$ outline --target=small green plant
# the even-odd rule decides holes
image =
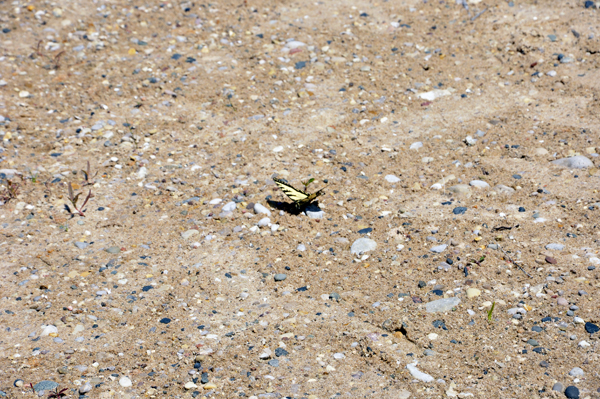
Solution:
[[[91,179],[95,178],[98,173],[98,170],[92,177],[91,172],[90,163],[91,162],[87,161],[87,170],[82,170],[82,174],[83,173],[85,178],[83,182],[82,183],[83,186],[91,185],[95,184],[95,181],[91,180]]]
[[[495,301],[494,301],[491,306],[490,310],[488,310],[487,314],[488,318],[488,322],[492,323],[492,316],[494,309],[495,305]]]
[[[307,188],[309,184],[311,184],[315,179],[313,178],[308,179],[310,180],[304,181],[301,183],[305,186],[305,190]]]
[[[34,173],[30,168],[28,168],[29,178],[33,184],[37,182],[37,178],[39,174],[38,172]]]
[[[77,204],[79,197],[82,193],[80,193],[74,194],[72,186],[72,185],[69,181],[68,186],[68,197],[72,204],[75,210],[80,216],[85,217],[84,210],[85,209],[83,209],[89,200],[93,197],[91,189],[90,189],[88,194],[80,208],[79,206],[78,208]],[[75,212],[69,210],[73,215]]]
[[[68,390],[68,388],[63,388],[63,389],[59,391],[57,386],[54,392],[51,392],[48,397],[48,399],[55,398],[63,398],[67,396],[68,395],[64,392]]]

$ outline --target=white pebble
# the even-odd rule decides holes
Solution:
[[[132,382],[129,377],[124,376],[119,379],[119,385],[123,387],[130,387],[132,386]]]

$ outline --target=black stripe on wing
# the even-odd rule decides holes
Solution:
[[[285,194],[294,202],[301,202],[306,200],[310,195],[302,191],[296,189],[290,185],[281,180],[274,178],[274,181],[283,192]]]

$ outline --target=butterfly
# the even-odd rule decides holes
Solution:
[[[290,185],[280,179],[274,178],[274,181],[277,185],[294,203],[297,208],[307,205],[310,203],[322,194],[323,189],[311,194],[296,189]]]

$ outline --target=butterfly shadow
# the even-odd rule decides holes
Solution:
[[[322,212],[318,205],[318,200],[299,208],[294,205],[296,204],[285,202],[275,201],[271,200],[267,200],[268,205],[276,209],[281,210],[292,215],[299,215],[305,211],[314,212]]]

